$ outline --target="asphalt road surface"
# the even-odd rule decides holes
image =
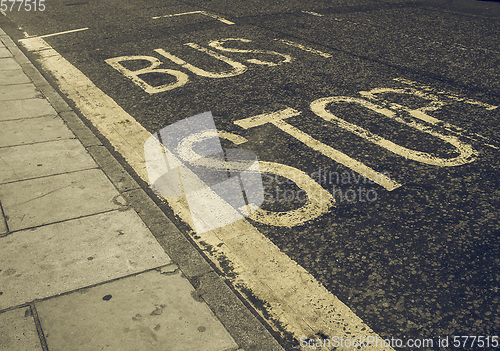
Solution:
[[[500,3],[491,1],[441,0],[408,1],[388,0],[291,0],[287,1],[167,0],[118,1],[56,0],[46,3],[45,11],[4,11],[8,20],[28,36],[39,36],[111,98],[151,134],[179,120],[211,110],[218,130],[240,135],[247,140],[241,146],[256,153],[260,161],[293,167],[321,185],[336,201],[302,213],[294,211],[304,205],[304,189],[280,175],[264,171],[266,198],[262,209],[293,213],[289,216],[247,219],[253,226],[346,305],[382,338],[418,339],[450,337],[450,348],[454,336],[489,336],[489,347],[467,342],[454,349],[494,349],[493,341],[500,329],[500,252],[499,248],[500,220],[500,69]],[[222,139],[223,147],[235,147],[230,141]],[[162,64],[152,70],[153,60]],[[431,349],[440,349],[436,341]],[[260,114],[261,119],[247,120]]]

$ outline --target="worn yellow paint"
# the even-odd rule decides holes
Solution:
[[[266,302],[267,311],[272,317],[271,323],[276,329],[278,321],[284,329],[298,339],[303,336],[314,337],[319,333],[328,337],[341,337],[348,338],[378,336],[340,300],[329,292],[311,275],[281,251],[244,218],[226,226],[200,234],[200,240],[212,245],[216,250],[207,253],[215,263],[219,264],[218,258],[223,257],[229,259],[236,275],[233,282],[237,288],[249,289],[258,298]],[[20,40],[26,48],[43,47],[38,53],[38,59],[43,68],[52,74],[62,92],[74,102],[76,106],[99,130],[125,159],[142,179],[148,180],[143,150],[144,144],[151,135],[112,99],[99,89],[82,73],[40,38]],[[184,199],[179,196],[167,199],[175,214],[187,223],[192,224],[189,210]],[[382,350],[379,348],[367,347],[363,350]],[[29,40],[37,40],[36,44]]]
[[[287,108],[276,112],[263,114],[236,121],[234,123],[246,129],[258,126],[263,124],[270,123],[281,129],[283,131],[317,151],[337,162],[351,169],[378,184],[390,191],[402,186],[382,173],[376,171],[362,163],[352,158],[338,150],[315,139],[306,133],[286,122],[285,119],[300,115],[301,113],[291,108]],[[311,107],[313,111],[321,117],[323,112],[313,104]]]

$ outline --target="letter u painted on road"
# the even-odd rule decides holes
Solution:
[[[239,75],[243,73],[247,70],[246,66],[227,57],[218,53],[208,49],[200,46],[194,43],[186,43],[185,45],[195,49],[219,60],[227,64],[233,68],[229,71],[219,72],[210,72],[202,69],[190,64],[178,57],[162,49],[158,49],[154,50],[154,51],[186,69],[200,76],[210,78],[224,78],[233,77]]]
[[[189,75],[179,70],[161,68],[157,68],[164,63],[154,56],[134,55],[136,56],[123,56],[106,59],[105,62],[117,70],[132,81],[146,92],[150,94],[155,94],[175,89],[181,87],[189,81]],[[153,50],[158,54],[169,60],[173,63],[194,74],[201,77],[217,79],[234,77],[244,73],[249,69],[245,65],[209,48],[203,47],[195,43],[185,43],[184,45],[203,53],[229,66],[229,70],[219,71],[209,71],[196,66],[187,62],[181,58],[164,49],[160,48]],[[223,52],[240,53],[246,54],[251,53],[261,55],[276,56],[280,58],[280,62],[266,61],[256,58],[244,59],[250,63],[272,67],[293,61],[290,55],[268,50],[246,49],[240,49],[227,47],[223,45],[228,42],[237,42],[248,43],[252,40],[241,38],[226,38],[210,41],[209,46]],[[169,82],[173,79],[168,78],[168,83],[156,86],[150,84],[144,79],[147,74],[154,74],[158,76],[161,74],[174,77],[175,81]],[[135,70],[128,69],[123,63],[129,61],[145,61],[150,64],[146,67]]]

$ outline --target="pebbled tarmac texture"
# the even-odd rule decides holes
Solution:
[[[267,226],[257,222],[251,222],[284,252],[306,269],[384,338],[433,338],[458,335],[495,336],[499,329],[499,269],[500,199],[499,150],[485,144],[484,139],[460,138],[477,150],[476,161],[455,167],[439,167],[405,159],[324,121],[310,110],[309,104],[318,98],[336,96],[360,97],[359,92],[381,87],[403,88],[407,86],[393,78],[409,79],[428,86],[494,105],[499,105],[498,34],[500,4],[491,2],[441,1],[293,1],[281,2],[247,1],[243,3],[200,1],[113,2],[73,5],[61,1],[51,4],[45,14],[8,14],[14,21],[31,35],[41,35],[75,28],[90,27],[88,31],[46,38],[47,42],[87,76],[151,132],[182,119],[211,109],[218,129],[236,133],[249,139],[243,146],[255,152],[261,160],[289,165],[311,174],[321,169],[328,174],[348,173],[351,177],[321,184],[331,192],[334,184],[343,191],[363,189],[377,195],[376,201],[340,201],[324,216],[292,228]],[[104,62],[109,58],[127,55],[152,55],[163,62],[161,68],[181,69],[153,51],[161,48],[207,71],[225,71],[228,66],[185,45],[194,42],[206,48],[209,42],[221,38],[247,38],[251,43],[232,43],[227,47],[269,50],[292,55],[292,62],[273,67],[248,63],[245,59],[256,58],[277,63],[283,58],[273,54],[223,53],[249,67],[245,73],[231,78],[212,79],[189,74],[189,82],[183,87],[151,96]],[[301,116],[288,119],[290,124],[377,170],[404,185],[390,192],[375,184],[357,183],[349,169],[316,152],[270,124],[246,130],[237,127],[233,121],[290,107],[302,112]],[[351,104],[339,104],[328,109],[346,120],[405,147],[445,158],[457,157],[456,149],[438,139]],[[440,95],[447,104],[431,116],[463,128],[469,135],[482,134],[492,146],[500,146],[499,112]],[[199,10],[209,10],[237,23],[233,26],[198,15],[152,20],[151,16]],[[292,40],[330,54],[330,59],[289,46],[272,39]],[[416,108],[427,102],[386,94],[386,100]],[[264,205],[269,209],[282,211],[301,204],[277,202]],[[151,84],[166,84],[169,80],[161,75],[147,77]],[[296,190],[292,184],[282,184],[280,190]]]

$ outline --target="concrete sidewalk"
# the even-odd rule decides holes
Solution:
[[[0,347],[0,351],[41,350],[204,350],[281,350],[280,346],[191,244],[178,230],[42,76],[7,35],[0,28]]]

